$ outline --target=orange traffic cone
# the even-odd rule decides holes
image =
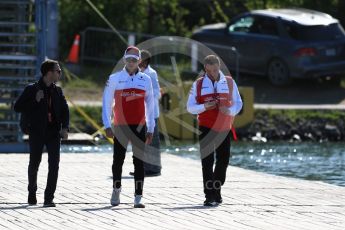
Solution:
[[[80,35],[78,34],[76,34],[74,41],[69,53],[67,60],[67,62],[74,63],[78,63],[79,61],[79,49]]]

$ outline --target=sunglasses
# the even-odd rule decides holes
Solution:
[[[60,69],[57,69],[53,71],[56,72],[59,74],[61,74],[61,70]]]
[[[129,57],[129,58],[124,59],[127,61],[125,62],[131,62],[135,63],[139,61],[138,60],[134,58]]]

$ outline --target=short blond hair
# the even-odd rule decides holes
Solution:
[[[216,64],[220,65],[220,61],[218,57],[215,55],[209,55],[205,57],[204,60],[204,65],[212,65]]]

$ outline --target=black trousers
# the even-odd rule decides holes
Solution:
[[[217,132],[205,127],[200,126],[199,129],[200,133],[199,136],[200,150],[202,163],[203,185],[204,189],[205,197],[210,199],[214,198],[218,194],[220,195],[221,186],[224,184],[226,177],[226,173],[230,158],[230,144],[231,146],[230,137],[230,131],[221,132]],[[215,158],[216,160],[215,166],[213,170]]]
[[[144,166],[145,172],[149,172],[160,173],[162,168],[161,163],[160,143],[159,135],[158,122],[158,118],[155,118],[155,125],[154,129],[152,142],[150,145],[146,146],[145,153],[145,157]]]
[[[42,156],[44,145],[46,147],[48,154],[48,174],[46,187],[44,197],[45,201],[53,201],[54,195],[56,188],[58,176],[60,156],[60,141],[61,141],[59,133],[56,129],[47,129],[45,135],[40,135],[30,134],[29,137],[30,157],[28,169],[28,182],[29,180],[28,189],[29,193],[36,193],[37,189],[37,175]]]
[[[115,126],[114,148],[113,157],[112,174],[113,172],[113,188],[120,188],[121,186],[122,169],[129,141],[130,141],[132,145],[133,155],[134,173],[135,189],[135,195],[142,195],[143,191],[144,177],[144,158],[145,144],[146,136],[145,138],[146,130],[146,126],[130,125],[128,126]]]

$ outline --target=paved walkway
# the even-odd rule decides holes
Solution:
[[[43,197],[47,168],[47,154],[43,158],[39,173],[38,205],[29,207],[25,204],[27,197],[27,172],[28,154],[0,154],[0,229],[133,229],[296,229],[300,230],[333,229],[345,229],[345,187],[340,187],[323,183],[274,176],[234,167],[229,167],[227,182],[223,189],[224,204],[211,208],[204,208],[202,204],[203,200],[200,162],[163,153],[162,160],[164,167],[163,175],[155,178],[146,178],[144,192],[146,209],[132,209],[134,185],[133,178],[126,175],[133,169],[130,155],[127,156],[123,172],[123,180],[122,205],[112,208],[109,203],[111,192],[111,154],[62,154],[58,187],[55,200],[57,208],[42,208]]]

